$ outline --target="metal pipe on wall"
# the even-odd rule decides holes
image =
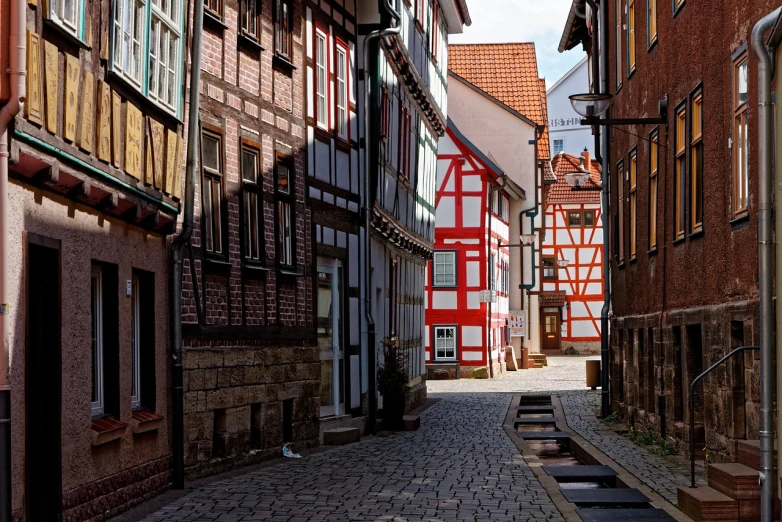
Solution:
[[[21,111],[26,95],[26,2],[22,0],[10,0],[9,59],[10,87],[10,100],[0,110],[0,341],[2,348],[0,355],[0,522],[10,522],[12,517],[12,494],[11,481],[12,477],[11,458],[11,396],[9,328],[10,318],[8,280],[7,268],[8,264],[8,244],[9,234],[8,219],[9,127],[14,117]]]
[[[365,36],[363,44],[364,80],[364,197],[363,206],[365,239],[363,253],[363,262],[359,266],[363,268],[364,284],[365,288],[364,311],[367,333],[366,341],[367,345],[368,373],[368,430],[370,435],[376,433],[377,408],[375,331],[375,323],[371,307],[371,295],[372,281],[370,268],[371,264],[371,217],[372,205],[371,174],[374,154],[370,154],[371,102],[371,89],[372,81],[370,53],[371,43],[375,40],[400,34],[401,30],[401,16],[387,0],[378,0],[385,10],[396,25],[373,31]]]
[[[773,393],[774,387],[772,301],[772,237],[771,204],[772,177],[771,168],[772,142],[772,110],[771,85],[773,74],[773,64],[765,45],[764,34],[774,26],[782,9],[779,8],[764,17],[754,26],[751,36],[751,45],[758,62],[758,248],[759,287],[760,297],[760,425],[759,430],[760,448],[761,522],[772,522],[774,498],[773,465]]]
[[[782,397],[782,342],[776,340],[776,398]],[[782,296],[782,277],[778,276],[782,273],[782,245],[779,240],[775,243],[776,279],[776,296]],[[782,168],[775,168],[776,184],[776,193],[775,202],[782,202]],[[782,132],[776,131],[774,137],[774,150],[776,159],[782,157]],[[776,309],[776,331],[778,337],[782,332],[782,307],[777,304]],[[782,211],[779,207],[774,213],[775,219],[775,229],[778,235],[782,230]],[[775,71],[782,70],[782,53],[774,52]],[[782,129],[782,111],[775,109],[775,129]],[[777,414],[777,435],[782,434],[782,418]],[[782,469],[782,453],[777,451],[777,470]],[[778,479],[776,483],[777,496],[782,495],[782,482]]]
[[[170,330],[172,358],[172,442],[173,464],[173,489],[184,489],[184,429],[182,323],[182,269],[185,247],[189,242],[193,232],[195,184],[197,164],[196,159],[199,139],[200,101],[201,43],[203,20],[203,2],[193,2],[194,9],[192,30],[187,149],[185,172],[185,193],[182,230],[171,243],[171,281],[169,286],[171,293]],[[198,284],[194,279],[193,284]]]

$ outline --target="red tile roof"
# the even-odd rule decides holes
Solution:
[[[582,187],[574,188],[569,185],[565,178],[566,174],[580,171],[580,164],[581,158],[564,153],[560,153],[553,158],[551,162],[556,178],[556,182],[550,186],[546,204],[573,203],[600,203],[601,192],[600,171],[600,164],[595,160],[590,160],[590,167],[591,179]]]
[[[477,44],[453,44],[449,46],[449,70],[529,119],[546,128],[539,142],[538,159],[550,159],[544,80],[539,78],[534,43],[521,43]]]
[[[545,291],[540,293],[539,304],[540,307],[561,307],[565,305],[566,297],[566,291]]]

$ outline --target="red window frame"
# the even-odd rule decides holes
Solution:
[[[319,22],[315,22],[313,30],[313,55],[314,77],[314,87],[313,91],[314,103],[314,117],[315,127],[323,130],[330,131],[332,126],[329,107],[330,83],[330,56],[329,51],[330,35],[327,27]],[[325,36],[325,43],[324,56],[325,62],[324,66],[325,82],[325,96],[324,103],[326,112],[325,117],[326,120],[324,128],[318,117],[318,113],[320,106],[318,100],[318,74],[319,70],[318,53],[318,43],[319,33]]]
[[[350,80],[350,49],[347,43],[341,39],[335,36],[334,55],[334,62],[335,66],[334,79],[335,88],[334,103],[334,121],[333,128],[338,138],[346,142],[350,142],[350,107],[351,103],[350,98],[351,87]],[[338,90],[339,86],[337,71],[339,65],[338,54],[341,49],[344,53],[345,57],[344,72],[345,112],[345,131],[344,136],[339,134],[339,126],[338,122],[339,114],[339,94]]]
[[[381,137],[385,139],[389,136],[390,107],[390,103],[388,91],[387,87],[381,87]]]
[[[400,131],[399,148],[399,167],[398,171],[400,176],[406,180],[410,180],[410,155],[411,141],[410,137],[411,127],[411,117],[409,109],[402,104],[400,108],[399,127]]]
[[[431,52],[432,58],[436,63],[437,59],[437,55],[439,40],[439,0],[433,0],[433,11],[431,29]]]

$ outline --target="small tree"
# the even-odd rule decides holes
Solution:
[[[404,351],[398,347],[396,338],[392,337],[388,341],[384,342],[384,363],[378,368],[377,379],[378,391],[386,398],[398,398],[407,399],[410,393],[410,389]]]

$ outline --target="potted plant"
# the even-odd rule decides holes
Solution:
[[[402,429],[402,421],[405,411],[406,402],[410,392],[409,379],[403,351],[397,345],[396,338],[391,337],[384,345],[384,362],[378,369],[377,378],[378,391],[383,395],[383,424],[386,429],[397,430]]]

